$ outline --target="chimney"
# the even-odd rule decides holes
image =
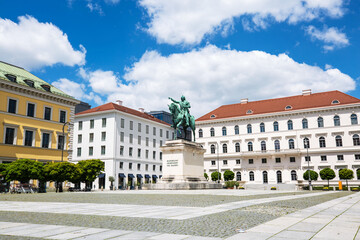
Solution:
[[[139,111],[143,113],[144,113],[145,109],[143,108],[139,108]]]
[[[116,100],[116,103],[121,106],[122,106],[123,102],[124,101],[118,100]]]
[[[302,95],[304,96],[311,95],[311,89],[305,89],[307,90],[302,90]]]
[[[244,98],[242,99],[241,99],[240,103],[243,104],[249,103],[248,102],[248,98]]]

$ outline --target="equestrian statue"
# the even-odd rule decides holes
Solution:
[[[182,131],[184,131],[185,138],[186,140],[186,134],[188,127],[190,127],[193,133],[193,138],[195,142],[195,117],[189,114],[190,103],[186,100],[184,96],[181,96],[181,101],[177,101],[170,97],[169,98],[173,103],[169,104],[168,106],[172,116],[173,123],[171,127],[173,127],[175,132],[174,137],[174,139],[177,139],[177,133],[181,134],[181,128],[179,127],[182,127]]]

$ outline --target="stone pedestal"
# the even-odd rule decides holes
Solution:
[[[208,182],[204,177],[204,161],[203,156],[206,150],[202,148],[200,144],[181,139],[177,140],[167,141],[164,146],[161,147],[163,159],[162,171],[163,175],[160,181],[155,184],[148,184],[144,187],[148,189],[199,189],[222,188],[221,184]]]

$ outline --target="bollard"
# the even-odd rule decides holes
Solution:
[[[339,190],[342,190],[342,181],[340,181],[338,182],[339,186]]]

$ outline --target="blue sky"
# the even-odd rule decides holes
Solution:
[[[301,94],[301,90],[310,88],[314,92],[339,90],[359,98],[360,56],[360,2],[353,0],[255,0],[251,1],[233,0],[138,0],[72,0],[56,1],[0,0],[0,60],[21,66],[48,82],[79,99],[90,103],[93,107],[110,101],[121,100],[125,106],[149,110],[167,110],[168,96],[179,99],[183,93],[192,104],[192,112],[197,118],[223,104],[237,103],[243,98],[256,100]]]

